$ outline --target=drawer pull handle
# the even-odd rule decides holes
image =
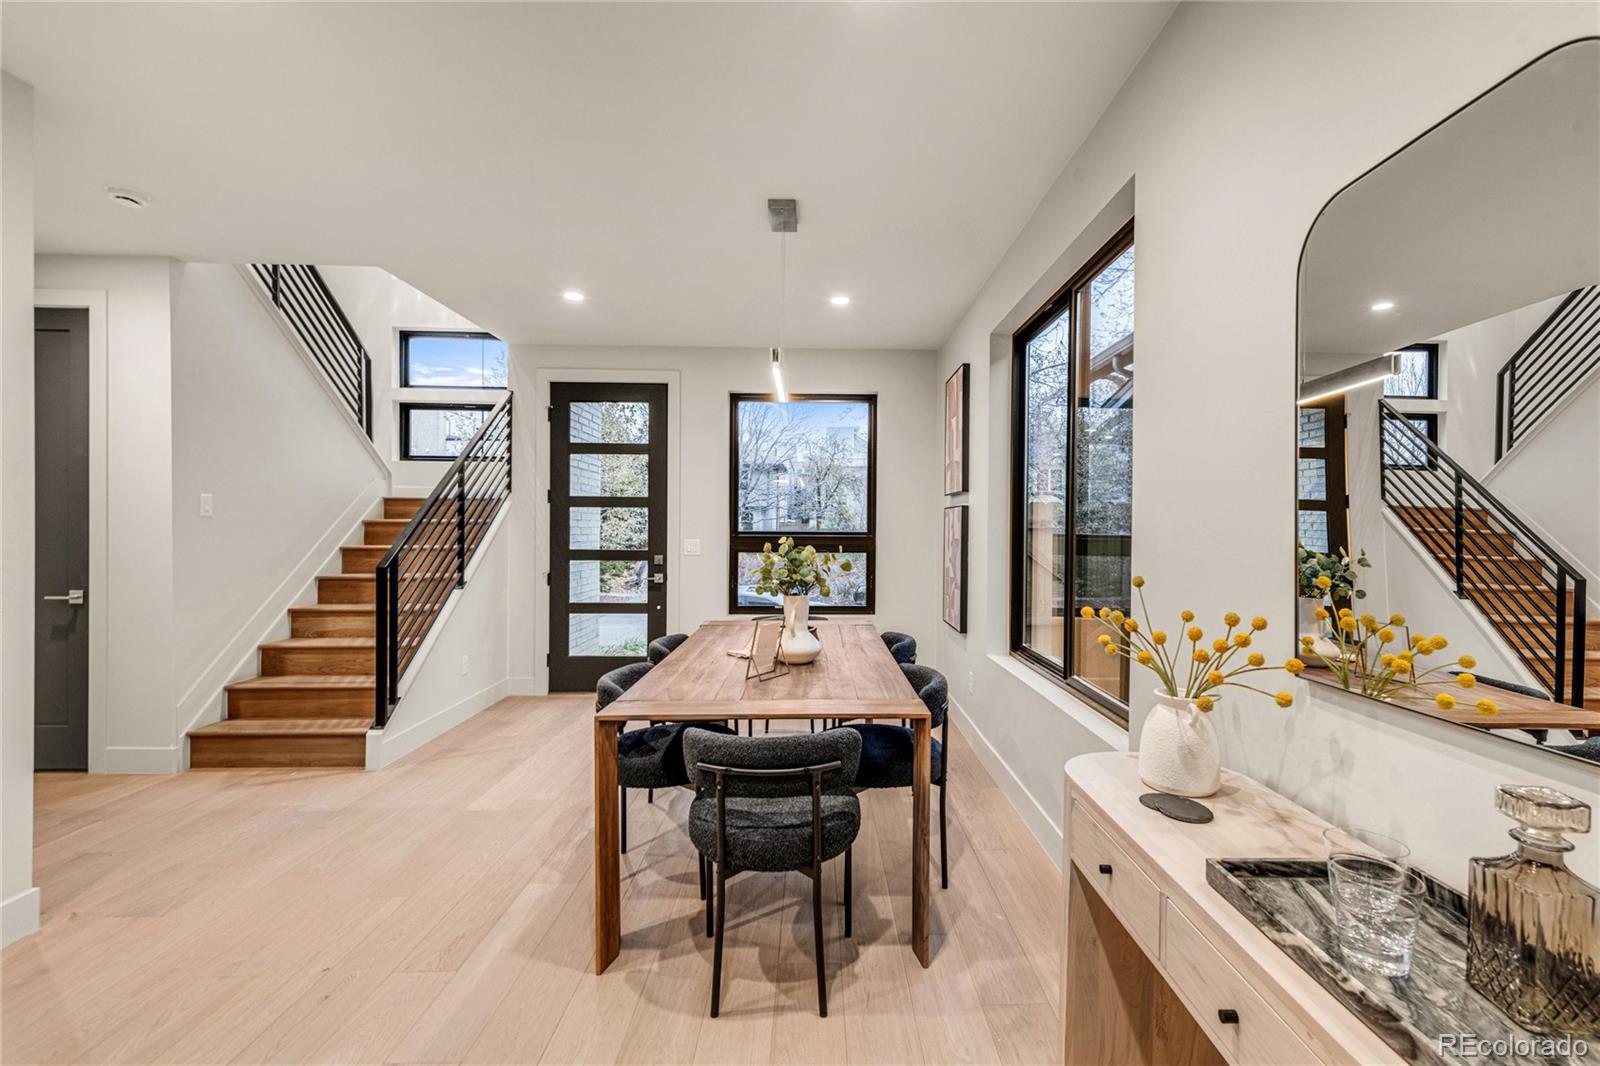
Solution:
[[[1225,1009],[1218,1010],[1219,1021],[1224,1024],[1238,1024],[1240,1019],[1237,1011],[1233,1009]]]
[[[1111,875],[1113,871],[1111,864],[1105,863],[1098,864],[1098,872],[1103,875]]]

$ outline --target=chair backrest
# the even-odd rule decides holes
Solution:
[[[596,710],[601,710],[619,697],[647,674],[653,666],[647,661],[627,665],[613,670],[601,676],[596,685]]]
[[[948,707],[948,684],[943,674],[929,666],[902,663],[901,668],[908,681],[929,710],[934,728],[943,727]]]
[[[850,794],[860,762],[861,734],[853,729],[834,729],[816,733],[784,733],[747,737],[719,734],[691,727],[684,731],[683,754],[685,765],[702,795],[714,785],[713,775],[696,769],[703,764],[747,771],[795,771],[784,776],[748,776],[733,773],[725,776],[724,789],[727,796],[783,797],[811,795],[811,776],[802,772],[808,767],[838,762],[839,768],[822,774],[823,793]]]
[[[687,640],[689,635],[680,633],[666,635],[650,642],[647,651],[648,660],[653,664],[658,664]]]
[[[915,664],[917,649],[915,638],[908,634],[894,631],[884,631],[881,635],[883,641],[896,661],[902,664]]]

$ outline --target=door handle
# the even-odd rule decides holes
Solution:
[[[85,589],[70,589],[66,595],[49,595],[42,597],[43,600],[64,602],[71,606],[83,606],[85,602]]]
[[[654,573],[650,579],[653,584],[665,584],[665,574],[659,573]]]

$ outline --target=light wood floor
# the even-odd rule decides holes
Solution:
[[[707,1018],[711,964],[691,847],[682,828],[689,793],[631,794],[622,954],[603,977],[592,975],[590,698],[507,699],[387,771],[231,770],[168,776],[40,775],[36,791],[36,880],[43,892],[43,930],[0,954],[4,1063],[527,1062],[1041,1062],[1056,1059],[1060,875],[953,729],[950,813],[951,888],[932,890],[933,966],[922,970],[909,952],[909,790],[870,792],[855,852],[855,938],[843,940],[839,862],[826,893],[830,1017],[816,1017],[808,882],[801,876],[746,875],[731,882],[723,1017]]]

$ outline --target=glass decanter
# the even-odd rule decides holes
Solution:
[[[1519,846],[1514,855],[1471,859],[1469,883],[1467,975],[1469,983],[1529,1031],[1551,1035],[1600,1036],[1600,890],[1566,868],[1564,855],[1574,847],[1561,833],[1589,831],[1590,806],[1553,789],[1536,786],[1500,786],[1495,807],[1521,824],[1509,832]]]

